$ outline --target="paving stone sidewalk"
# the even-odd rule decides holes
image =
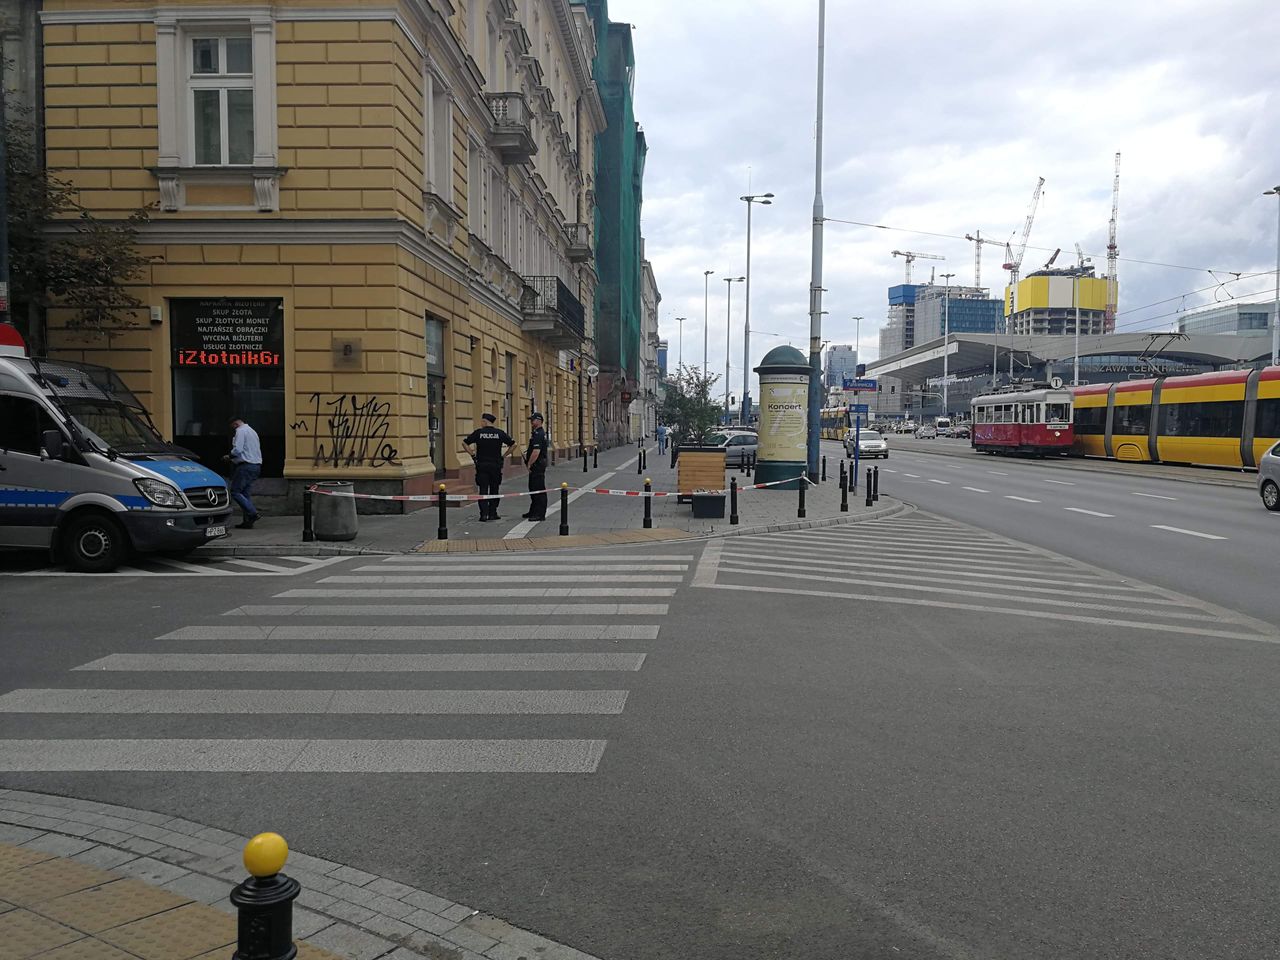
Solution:
[[[236,941],[236,919],[228,897],[232,888],[247,876],[241,857],[248,838],[161,813],[19,790],[0,789],[0,956],[10,960],[230,960]],[[294,908],[294,933],[302,960],[596,960],[587,954],[513,926],[497,918],[396,881],[292,850],[283,873],[298,880],[303,888]]]

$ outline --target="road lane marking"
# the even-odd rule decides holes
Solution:
[[[1063,481],[1053,479],[1045,478],[1040,478],[1045,482],[1054,484],[1065,485],[1077,485],[1073,482]]]
[[[1153,528],[1209,540],[1226,540],[1230,538],[1221,536],[1199,532],[1182,528],[1171,526],[1156,524],[1150,526]]]
[[[604,567],[594,564],[563,564],[558,566],[545,568],[548,573],[578,572],[587,573],[604,570],[621,572],[674,572],[688,570],[688,564],[634,564],[628,567],[614,566]],[[355,571],[364,573],[421,572],[436,569],[457,571],[458,567],[448,562],[440,564],[376,565],[356,567]],[[523,571],[527,577],[537,578],[541,570],[522,564],[512,564],[503,558],[483,567],[473,566],[466,568],[472,572],[472,577],[486,577],[490,571],[504,571],[508,572]]]
[[[919,479],[919,476],[917,475],[912,474],[908,473],[904,473],[904,477],[905,476],[910,478]]]
[[[950,481],[929,478],[928,482],[945,485],[949,485]]]
[[[227,612],[223,616],[274,617],[323,616],[346,617],[395,616],[412,617],[457,616],[484,617],[507,616],[517,617],[562,616],[641,616],[666,615],[668,604],[616,603],[491,604],[311,604],[245,605]]]
[[[1001,471],[997,471],[991,470],[993,471],[986,471],[990,474],[1005,476],[1010,475],[1006,472]]]
[[[1104,518],[1114,518],[1115,515],[1090,510],[1081,508],[1069,507],[1065,507],[1062,509],[1069,511],[1097,517]]]
[[[478,576],[474,572],[466,575],[413,574],[331,576],[320,579],[318,583],[353,584],[475,584]],[[678,574],[585,574],[556,576],[539,572],[534,578],[538,584],[563,583],[681,583],[685,577]],[[493,574],[485,572],[482,578],[486,584],[528,583],[531,579],[531,573],[515,574]]]
[[[984,489],[966,486],[962,489],[969,491],[981,493],[986,494],[991,492]]]
[[[1179,498],[1174,497],[1135,492],[1130,491],[1132,495],[1148,498],[1170,501],[1175,501]]]
[[[191,739],[0,740],[0,771],[76,772],[105,771],[227,773],[377,773],[595,773],[607,745],[605,740],[497,740],[469,739],[453,740]]]
[[[483,626],[461,625],[439,626],[297,626],[245,625],[187,626],[160,636],[158,640],[231,641],[295,640],[300,641],[368,641],[401,640],[426,642],[446,640],[453,641],[486,641],[517,640],[540,641],[655,640],[661,631],[658,625],[554,624],[520,624]]]
[[[310,588],[286,591],[276,594],[274,598],[347,599],[401,598],[431,599],[436,598],[494,597],[493,588],[376,588]],[[501,596],[506,597],[670,597],[675,595],[677,587],[607,587],[502,587]]]
[[[1017,501],[1029,503],[1041,503],[1042,501],[1034,499],[1022,497],[1020,496],[1006,495],[1005,498]]]
[[[642,653],[556,652],[552,653],[343,654],[234,653],[172,653],[112,654],[72,669],[79,671],[146,672],[212,672],[365,673],[474,672],[594,672],[639,671],[647,655]]]
[[[637,561],[687,562],[694,559],[695,554],[683,553],[588,554],[566,552],[551,556],[506,551],[490,555],[451,555],[446,558],[436,555],[413,554],[388,556],[382,559],[382,563],[399,564],[442,564],[452,567],[474,565],[478,566],[490,564],[496,561],[506,563],[522,563],[540,566],[587,562],[604,566],[630,563]]]

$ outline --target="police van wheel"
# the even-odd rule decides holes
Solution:
[[[113,519],[101,514],[84,514],[71,519],[64,530],[62,543],[67,565],[80,572],[100,573],[113,571],[126,555],[127,541],[123,529]]]

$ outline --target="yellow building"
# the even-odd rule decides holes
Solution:
[[[1081,335],[1100,334],[1111,331],[1106,329],[1105,312],[1107,297],[1107,279],[1093,276],[1092,267],[1038,271],[1018,281],[1016,288],[1007,285],[1005,293],[1006,314],[1010,333],[1030,335],[1074,335],[1078,305]]]
[[[162,432],[214,464],[228,446],[226,420],[234,412],[253,424],[263,440],[265,491],[297,495],[311,479],[351,479],[365,493],[423,493],[446,477],[471,482],[470,461],[459,443],[486,411],[519,440],[528,437],[530,410],[544,411],[553,447],[563,456],[593,443],[594,393],[585,370],[595,361],[590,310],[597,280],[593,267],[593,142],[606,121],[590,71],[596,41],[584,10],[566,0],[501,0],[449,3],[442,0],[46,0],[42,13],[47,164],[81,189],[81,201],[101,217],[124,216],[144,205],[153,211],[140,236],[152,264],[135,293],[149,308],[135,325],[89,339],[49,318],[52,350],[115,368],[147,404]]]

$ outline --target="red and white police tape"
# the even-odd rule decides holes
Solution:
[[[643,491],[568,486],[550,488],[540,491],[522,491],[483,495],[445,494],[445,502],[467,502],[527,496],[540,493],[551,495],[564,489],[600,495],[655,498],[679,496],[678,491]],[[439,495],[381,495],[331,490],[312,485],[306,491],[319,495],[383,501],[439,503]],[[805,477],[795,477],[771,482],[739,486],[738,493],[766,488],[805,479],[811,484]],[[727,489],[713,490],[700,490],[697,494],[726,495],[731,491]]]

